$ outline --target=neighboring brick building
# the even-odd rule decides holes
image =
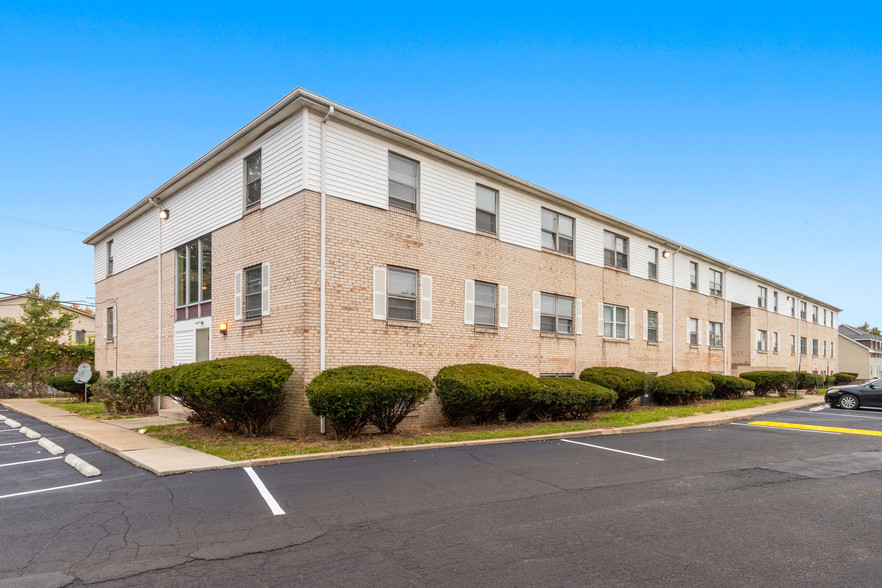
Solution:
[[[835,369],[836,314],[840,309],[529,183],[298,88],[84,242],[94,246],[98,333],[95,362],[101,371],[118,373],[241,354],[263,353],[285,358],[296,368],[289,383],[290,399],[276,429],[293,434],[315,431],[318,420],[310,414],[302,389],[322,369],[351,364],[380,364],[417,370],[431,377],[445,364],[484,362],[529,370],[533,374],[575,374],[592,365],[623,366],[661,374],[684,369],[736,374],[752,369],[808,369]],[[439,420],[437,401],[432,400],[409,422],[428,423]],[[325,245],[325,288],[322,292],[322,241]]]

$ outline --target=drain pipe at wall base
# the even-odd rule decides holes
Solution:
[[[320,161],[320,276],[320,373],[325,370],[325,361],[326,349],[325,345],[326,325],[326,200],[325,175],[325,130],[327,122],[334,115],[334,106],[330,106],[328,111],[321,124]],[[323,415],[320,419],[320,434],[326,434],[326,420]]]

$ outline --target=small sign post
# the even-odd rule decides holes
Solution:
[[[84,402],[88,403],[88,383],[92,376],[91,366],[87,363],[83,363],[78,366],[77,372],[73,377],[74,382],[84,384]]]

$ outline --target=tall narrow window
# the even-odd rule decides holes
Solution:
[[[115,307],[111,306],[107,308],[105,314],[105,328],[106,338],[111,340],[115,338],[116,334],[116,324]]]
[[[722,296],[722,283],[723,279],[721,271],[710,269],[710,279],[709,284],[710,294],[716,296]]]
[[[805,301],[801,301],[800,304],[800,318],[804,320],[807,318],[807,304]]]
[[[795,318],[796,316],[796,304],[795,299],[791,297],[790,299],[791,301],[791,316]]]
[[[542,246],[546,248],[553,249],[565,253],[572,254],[574,250],[574,219],[570,217],[542,208]]]
[[[651,279],[658,279],[658,249],[653,247],[648,247],[648,277]]]
[[[262,280],[262,267],[259,265],[245,269],[245,319],[255,319],[262,317],[262,301],[261,299],[263,287]]]
[[[767,351],[767,331],[763,330],[756,330],[756,350],[763,352]]]
[[[800,337],[800,354],[803,355],[807,355],[807,338],[805,337]]]
[[[694,318],[689,318],[687,324],[689,345],[698,345],[699,341],[698,336],[698,319]]]
[[[819,309],[817,305],[813,305],[813,307],[812,322],[817,323],[818,323],[819,313]]]
[[[629,239],[620,235],[605,230],[604,235],[604,265],[625,269],[628,269],[629,243]]]
[[[202,317],[211,316],[211,236],[208,235],[180,247],[176,251],[176,292],[175,296],[176,320],[184,320]]]
[[[475,281],[474,320],[475,325],[494,327],[496,326],[496,316],[497,286],[493,284]]]
[[[646,315],[647,325],[647,341],[652,342],[658,342],[658,311],[647,311]]]
[[[709,345],[712,347],[723,347],[722,327],[722,323],[718,322],[709,321],[708,325],[709,335]]]
[[[823,325],[826,326],[827,326],[827,309],[823,309]]]
[[[812,339],[812,355],[814,356],[818,356],[819,354],[819,340],[817,339]]]
[[[762,286],[758,286],[758,308],[767,308],[767,289]]]
[[[772,307],[773,312],[778,312],[778,293],[777,291],[773,291],[773,297],[772,295],[773,301],[773,309]]]
[[[259,150],[246,158],[245,165],[245,179],[246,183],[245,206],[246,209],[259,204],[261,199],[261,151]]]
[[[419,166],[418,162],[393,153],[389,153],[389,205],[397,208],[417,212],[419,178],[418,178]]]
[[[779,333],[777,332],[773,332],[772,335],[772,352],[774,353],[778,353],[779,349]]]
[[[791,335],[791,354],[794,355],[796,354],[796,337],[795,335]]]
[[[481,231],[497,234],[498,191],[486,187],[481,185],[476,185],[476,228]]]
[[[106,275],[113,275],[113,241],[112,239],[107,242],[106,247],[106,255],[107,259],[106,268]]]
[[[698,290],[698,279],[699,267],[697,262],[690,262],[690,289],[694,290]]]
[[[417,321],[417,272],[413,270],[389,267],[388,272],[387,318],[394,320]]]

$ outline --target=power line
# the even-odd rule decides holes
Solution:
[[[58,230],[76,233],[86,235],[91,235],[87,232],[54,225],[51,225],[39,222],[6,215],[0,215],[0,218],[26,223]]]

